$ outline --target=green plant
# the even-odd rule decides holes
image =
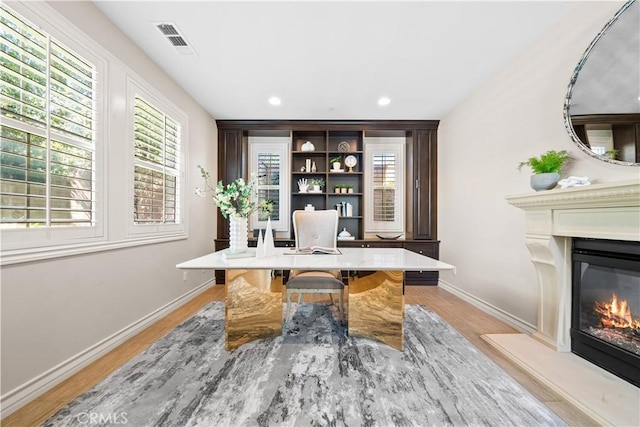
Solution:
[[[609,150],[604,153],[603,156],[611,159],[615,159],[619,152],[619,150],[615,149],[611,149],[613,150]]]
[[[342,162],[342,155],[338,155],[338,156],[331,158],[329,161],[330,164],[337,162]]]
[[[525,165],[530,167],[535,174],[550,173],[558,173],[569,159],[570,157],[569,153],[565,150],[559,151],[550,150],[538,157],[531,157],[525,162],[521,162],[518,167],[519,171]]]
[[[246,183],[243,178],[239,178],[225,186],[222,181],[218,182],[215,187],[211,185],[210,174],[202,166],[198,165],[202,177],[205,181],[206,189],[195,188],[197,196],[204,196],[209,192],[213,193],[212,198],[214,202],[219,208],[224,218],[235,217],[248,217],[254,212],[259,210],[263,213],[269,214],[272,210],[274,204],[273,200],[263,200],[259,203],[252,201],[252,197],[258,198],[255,189],[256,184],[255,180]]]
[[[320,187],[324,186],[325,182],[323,178],[315,178],[311,180],[312,185],[320,186]]]

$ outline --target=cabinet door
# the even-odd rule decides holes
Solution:
[[[220,128],[218,134],[218,181],[222,180],[225,184],[231,182],[240,177],[247,178],[248,143],[244,138],[242,130]],[[218,210],[217,235],[217,239],[228,239],[229,235],[229,221],[223,217]]]
[[[436,239],[437,221],[436,223],[437,201],[437,172],[436,168],[437,150],[436,132],[432,130],[417,130],[414,134],[414,172],[415,182],[413,212],[413,221],[414,239]]]
[[[405,273],[406,284],[411,285],[438,285],[439,272],[435,271],[411,271]],[[439,255],[439,241],[433,241],[431,242],[419,242],[405,243],[404,248],[413,252],[415,252],[431,258],[438,259]]]

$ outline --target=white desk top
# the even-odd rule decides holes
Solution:
[[[341,255],[289,255],[284,253],[290,252],[291,248],[275,248],[275,255],[270,257],[258,259],[254,257],[247,258],[225,259],[222,255],[224,251],[220,251],[180,263],[176,267],[180,269],[215,269],[219,270],[232,269],[272,269],[276,270],[307,269],[332,269],[369,271],[386,270],[421,271],[455,270],[454,266],[439,261],[401,248],[339,248]]]

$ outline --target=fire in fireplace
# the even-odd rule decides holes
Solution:
[[[614,292],[611,300],[606,302],[595,301],[594,312],[600,316],[598,325],[589,327],[587,331],[589,334],[640,355],[640,320],[634,318],[631,312],[630,306],[626,300],[619,300]]]
[[[573,293],[572,308],[571,347],[573,352],[640,387],[640,242],[617,241],[575,238],[573,242]]]

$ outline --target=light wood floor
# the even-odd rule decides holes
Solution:
[[[37,426],[74,398],[88,390],[130,359],[166,334],[209,302],[224,299],[224,286],[214,286],[135,336],[76,374],[1,421],[1,425],[6,427],[15,426]],[[407,286],[405,292],[405,304],[422,304],[430,308],[456,329],[480,350],[500,366],[534,396],[546,405],[571,426],[591,426],[598,425],[552,391],[541,384],[507,359],[481,339],[481,335],[495,333],[518,333],[514,329],[446,291],[437,287]]]

